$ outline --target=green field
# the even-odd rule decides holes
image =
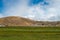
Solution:
[[[0,40],[60,40],[60,27],[0,27]]]

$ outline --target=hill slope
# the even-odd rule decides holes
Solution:
[[[34,21],[29,19],[20,17],[11,16],[9,17],[0,18],[0,25],[11,26],[29,26],[35,23]]]
[[[60,26],[60,21],[53,22],[43,21],[36,21],[26,18],[13,16],[9,16],[9,17],[0,18],[0,26],[3,26],[1,25],[6,26]]]

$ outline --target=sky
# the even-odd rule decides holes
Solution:
[[[28,18],[33,20],[44,21],[60,21],[60,0],[0,0],[0,18],[10,16],[18,16]]]

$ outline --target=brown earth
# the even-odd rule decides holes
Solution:
[[[51,22],[45,21],[36,21],[26,18],[13,16],[9,16],[9,17],[0,18],[0,26],[60,26],[60,21]]]
[[[0,25],[11,26],[30,26],[35,23],[34,21],[29,19],[20,17],[11,16],[9,17],[0,18]]]

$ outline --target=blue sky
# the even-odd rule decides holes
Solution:
[[[41,21],[39,20],[44,21],[59,21],[60,19],[60,10],[59,12],[60,8],[60,1],[58,0],[0,0],[0,17],[13,16],[19,16],[27,18],[34,20],[36,20]]]
[[[0,12],[2,12],[3,8],[3,2],[4,1],[0,0]]]

